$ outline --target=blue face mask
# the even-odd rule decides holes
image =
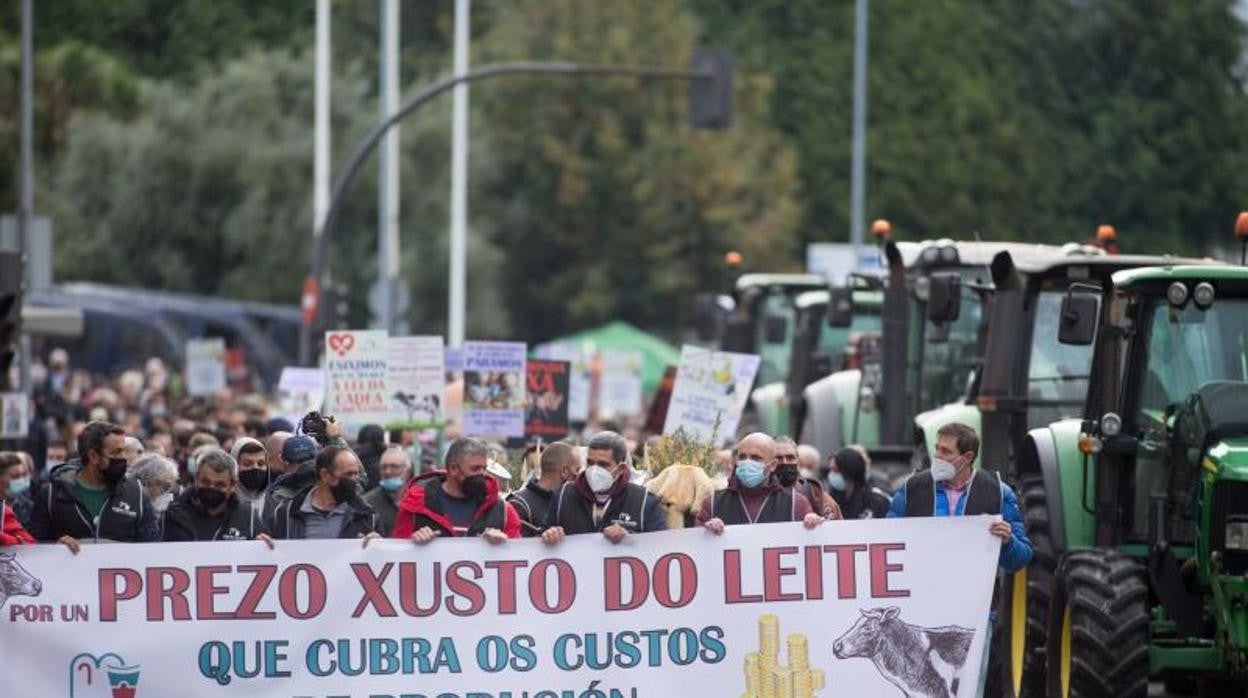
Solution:
[[[735,472],[737,478],[744,487],[751,488],[758,487],[764,480],[766,473],[765,466],[760,461],[749,459],[737,460]]]
[[[840,492],[844,492],[846,488],[846,482],[843,474],[839,472],[829,472],[826,478],[826,483],[830,489]]]
[[[13,496],[21,495],[28,491],[30,487],[31,481],[29,477],[11,479],[9,485],[9,493]]]
[[[396,491],[402,487],[404,483],[404,478],[400,476],[381,479],[379,484],[381,488],[388,492],[392,492]]]

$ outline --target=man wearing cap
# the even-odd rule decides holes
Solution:
[[[281,455],[285,473],[274,480],[269,489],[263,511],[266,520],[276,507],[317,482],[317,476],[314,465],[319,449],[317,444],[313,438],[305,435],[295,435],[288,438],[283,445]]]
[[[230,454],[238,466],[238,481],[237,494],[239,498],[250,503],[257,512],[263,512],[267,490],[271,481],[267,461],[267,453],[262,443],[253,437],[240,437],[233,443]]]
[[[387,537],[393,529],[399,503],[402,499],[408,482],[412,475],[412,466],[406,451],[400,444],[389,444],[380,456],[379,465],[379,484],[364,495],[363,500],[378,516],[377,532]]]

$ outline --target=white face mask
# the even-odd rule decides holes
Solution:
[[[585,474],[587,482],[593,492],[598,494],[602,494],[608,491],[614,483],[616,478],[611,471],[598,465],[591,465],[585,468]]]
[[[933,479],[937,482],[949,481],[955,477],[957,473],[957,467],[952,463],[946,460],[939,458],[932,458],[931,471]]]

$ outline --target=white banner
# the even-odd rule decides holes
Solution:
[[[526,390],[526,344],[521,342],[500,342],[472,341],[464,344],[464,385],[462,430],[465,435],[496,437],[522,437],[524,433]]]
[[[443,421],[442,399],[446,381],[443,352],[443,338],[439,336],[412,336],[408,337],[390,337],[388,343],[386,393],[390,417],[386,423],[402,423],[417,428],[438,424]]]
[[[710,441],[718,421],[717,441],[721,442],[733,440],[760,362],[758,355],[715,351],[684,344],[664,428],[664,434],[671,434],[679,428],[702,441]]]
[[[383,330],[331,331],[325,333],[326,385],[325,412],[350,428],[358,428],[368,423],[384,424],[388,416],[385,395],[386,386],[387,332]]]
[[[405,541],[379,540],[362,550],[358,541],[279,541],[274,552],[257,542],[85,546],[77,557],[59,545],[10,548],[0,556],[0,669],[6,695],[46,698],[212,696],[390,698],[576,698],[582,696],[669,698],[673,696],[809,698],[815,696],[975,695],[1000,542],[987,532],[992,516],[834,522],[808,532],[799,524],[739,525],[716,537],[700,529],[635,535],[614,546],[598,535],[575,536],[552,548],[533,538],[493,546],[479,539],[439,539],[422,548]]]
[[[644,359],[642,353],[638,351],[603,350],[602,355],[602,369],[600,397],[600,409],[615,416],[631,416],[641,413],[643,405],[642,366]]]
[[[188,393],[193,396],[211,396],[226,386],[226,375],[225,358],[226,346],[224,338],[206,338],[202,339],[189,339],[186,343],[186,380]]]

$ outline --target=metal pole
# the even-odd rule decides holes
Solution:
[[[20,185],[18,223],[18,249],[25,257],[30,251],[31,218],[33,207],[33,57],[33,9],[32,0],[22,0],[21,11],[21,100],[20,133]],[[30,391],[30,343],[23,332],[20,341],[20,389],[26,392]],[[26,290],[30,288],[30,272],[28,260],[23,259],[22,266]],[[0,376],[0,382],[8,384],[8,376]]]
[[[378,275],[380,302],[378,311],[380,326],[394,334],[397,312],[397,287],[399,276],[399,129],[397,125],[388,131],[381,145],[379,181]],[[379,100],[380,104],[380,121],[384,121],[395,114],[399,100],[398,57],[399,35],[399,0],[380,0],[381,43]]]
[[[851,192],[851,207],[850,236],[855,256],[855,265],[861,258],[864,239],[866,185],[865,181],[866,151],[867,72],[868,0],[855,0],[855,26],[853,84]]]
[[[450,260],[449,278],[448,343],[452,346],[461,346],[465,339],[466,289],[468,122],[468,89],[466,83],[461,82],[454,89],[452,137]],[[457,77],[468,73],[469,57],[470,0],[456,0],[455,13],[454,72]]]
[[[316,27],[314,83],[314,154],[313,229],[314,251],[319,245],[330,200],[330,151],[331,145],[330,122],[331,72],[331,11],[330,0],[316,0]],[[311,335],[305,324],[305,331],[300,332],[299,361],[302,366],[310,363],[313,352]],[[320,288],[305,286],[302,304],[306,315],[310,308],[319,306]],[[319,276],[315,279],[318,284],[321,280]]]
[[[443,79],[422,89],[404,102],[395,114],[378,125],[354,147],[335,181],[320,232],[316,237],[309,276],[305,280],[305,288],[320,288],[325,276],[328,240],[333,233],[344,193],[370,155],[389,129],[420,107],[461,83],[509,75],[555,75],[571,77],[626,76],[645,79],[712,80],[716,76],[710,71],[629,65],[610,65],[557,62],[515,62],[488,65]],[[301,363],[307,365],[311,356],[302,350],[310,346],[311,323],[305,322],[301,332]]]

